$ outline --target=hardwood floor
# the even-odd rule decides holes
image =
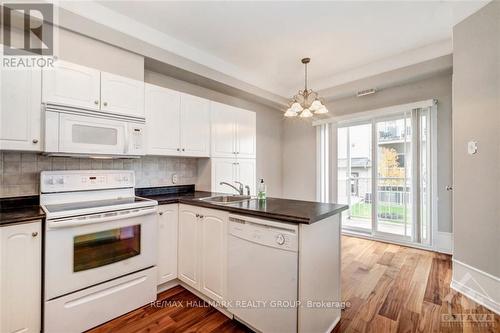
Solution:
[[[334,332],[464,332],[500,332],[500,317],[462,295],[450,289],[451,275],[451,256],[407,247],[344,236],[342,240],[342,299],[351,303],[351,307],[343,310],[340,324],[335,328]],[[485,318],[485,322],[478,321]]]
[[[390,244],[343,236],[342,241],[342,299],[349,302],[350,306],[342,311],[342,319],[333,332],[374,332],[378,333],[403,332],[464,332],[500,332],[500,317],[458,293],[450,290],[451,272],[451,256]],[[204,302],[182,287],[178,286],[160,294],[157,300],[163,302],[159,307],[145,306],[89,331],[93,333],[118,332],[248,332],[247,328],[210,307],[198,306]]]

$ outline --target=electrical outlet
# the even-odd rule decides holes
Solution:
[[[178,178],[177,174],[172,174],[172,183],[175,184],[178,182]]]
[[[477,143],[476,141],[469,141],[467,146],[467,150],[469,155],[473,155],[477,153],[478,152],[478,148]]]

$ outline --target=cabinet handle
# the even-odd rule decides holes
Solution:
[[[38,232],[32,232],[32,237],[37,237],[38,236]]]
[[[38,139],[34,139],[31,141],[35,144],[39,142],[39,140]]]
[[[104,102],[103,105],[106,106],[109,104],[106,102]]]
[[[97,101],[96,99],[94,102],[95,105],[98,105],[99,103],[98,99]]]

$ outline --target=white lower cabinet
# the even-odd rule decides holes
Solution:
[[[223,211],[208,209],[181,204],[179,205],[178,262],[178,276],[180,280],[211,298],[215,300],[224,300],[226,293],[226,288],[227,228],[228,213]]]
[[[177,261],[178,211],[178,204],[171,204],[159,206],[158,213],[158,285],[159,285],[177,278]]]
[[[41,318],[41,261],[42,257],[41,250],[41,222],[38,220],[33,222],[0,227],[0,332],[4,333],[19,332],[40,332]]]

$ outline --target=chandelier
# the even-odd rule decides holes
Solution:
[[[293,117],[298,116],[302,118],[307,118],[312,117],[315,115],[324,114],[328,113],[328,110],[320,99],[318,93],[315,92],[307,87],[307,65],[310,61],[310,58],[304,58],[300,61],[305,65],[305,86],[304,90],[299,90],[298,94],[293,96],[284,115],[286,117]]]

